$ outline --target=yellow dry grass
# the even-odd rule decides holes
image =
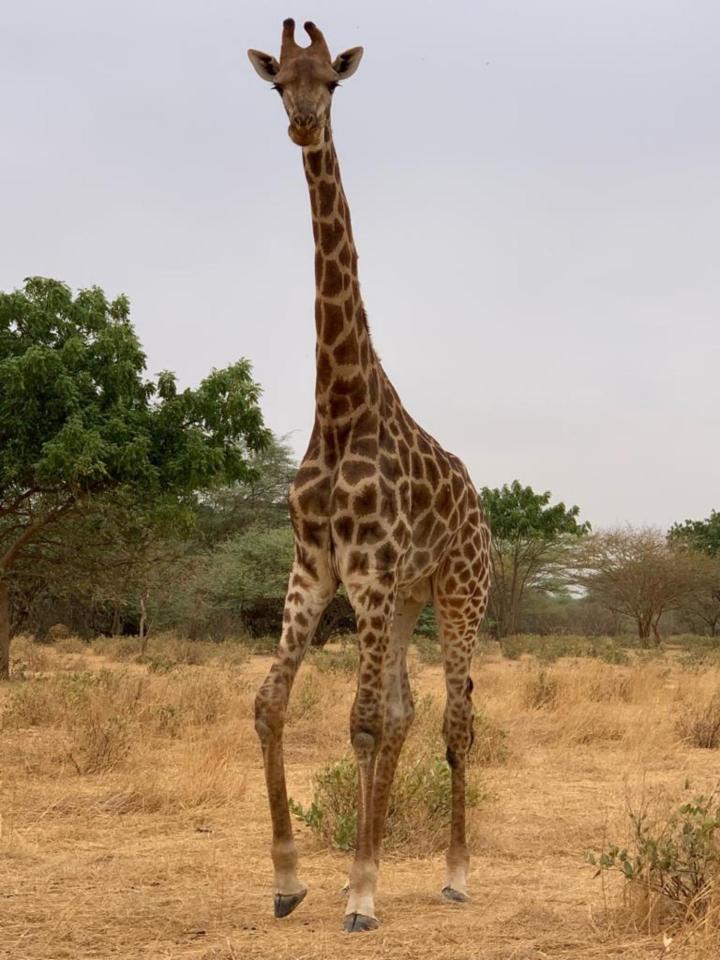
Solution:
[[[329,851],[302,825],[296,830],[309,897],[292,917],[276,922],[271,915],[270,831],[261,763],[251,719],[253,693],[271,661],[226,649],[188,649],[171,640],[138,664],[136,648],[88,647],[65,639],[58,648],[39,648],[25,638],[15,649],[25,677],[0,687],[0,813],[0,957],[15,960],[137,960],[147,958],[213,960],[334,960],[338,957],[434,960],[599,960],[603,958],[709,960],[720,957],[720,902],[711,907],[701,927],[664,934],[624,902],[620,883],[597,880],[583,858],[587,849],[627,837],[627,797],[670,802],[720,782],[720,751],[696,748],[679,734],[678,719],[692,706],[711,703],[720,686],[720,671],[714,667],[688,669],[669,658],[615,667],[595,660],[564,660],[542,668],[527,657],[511,662],[486,651],[475,664],[476,704],[482,707],[491,734],[479,756],[485,800],[473,814],[472,903],[460,907],[442,902],[443,854],[383,860],[378,901],[380,931],[350,938],[341,933],[342,891],[350,855]],[[291,794],[305,804],[311,799],[313,771],[345,754],[353,681],[340,656],[338,670],[324,662],[304,668],[296,688],[287,729],[286,754]],[[439,723],[443,686],[441,668],[412,658],[412,687],[425,704],[419,723]]]

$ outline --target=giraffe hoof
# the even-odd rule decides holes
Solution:
[[[343,924],[344,931],[350,933],[363,932],[378,929],[378,922],[375,918],[356,913],[350,913],[345,916]]]
[[[274,901],[274,914],[276,918],[283,918],[292,913],[295,909],[303,900],[307,893],[307,888],[295,894],[286,895],[280,894],[275,894]]]
[[[449,901],[457,903],[462,903],[469,902],[470,898],[467,894],[461,892],[449,886],[447,886],[442,889],[442,896]]]

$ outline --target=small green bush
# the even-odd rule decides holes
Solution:
[[[418,753],[405,751],[401,756],[390,797],[386,826],[385,846],[393,852],[414,856],[433,852],[446,844],[451,812],[451,776],[449,767],[443,757],[429,750]],[[354,846],[357,828],[357,808],[358,788],[357,769],[354,757],[348,756],[322,769],[314,778],[314,795],[308,808],[290,799],[290,808],[294,815],[320,836],[328,845],[346,851]],[[466,791],[466,804],[468,808],[478,807],[484,796],[478,784],[470,777]]]
[[[586,854],[587,861],[598,868],[596,876],[606,871],[617,871],[629,882],[664,899],[684,919],[699,919],[706,912],[720,861],[720,806],[716,794],[700,795],[676,808],[666,819],[652,822],[646,806],[628,812],[632,830],[632,839],[629,847],[612,846],[600,852],[591,851]]]
[[[348,850],[354,847],[357,828],[357,807],[358,789],[357,766],[353,757],[349,756],[337,762],[326,766],[315,775],[313,800],[307,809],[290,798],[289,805],[292,813],[314,831],[325,839],[329,845],[341,850]]]
[[[291,722],[315,716],[322,701],[322,686],[317,673],[312,672],[305,675],[295,687],[290,700],[287,719]]]

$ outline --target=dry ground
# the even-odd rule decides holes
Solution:
[[[442,902],[443,856],[391,857],[383,861],[378,902],[380,931],[351,937],[341,934],[342,896],[350,855],[327,850],[305,826],[297,830],[308,897],[294,915],[280,922],[272,918],[269,824],[259,751],[251,722],[252,693],[269,665],[269,657],[245,657],[239,647],[183,648],[177,640],[142,664],[127,656],[137,651],[106,643],[89,649],[68,640],[52,650],[23,640],[15,645],[24,678],[0,687],[0,813],[0,957],[21,960],[112,958],[327,960],[344,957],[518,960],[675,957],[710,960],[720,955],[720,939],[709,924],[692,937],[673,932],[670,944],[624,907],[617,885],[604,886],[584,860],[586,850],[627,836],[626,799],[675,800],[710,788],[720,781],[720,751],[689,747],[679,739],[674,723],[685,704],[706,701],[720,686],[720,672],[714,667],[688,668],[667,658],[615,667],[596,660],[564,660],[550,667],[538,696],[539,667],[533,660],[506,661],[493,651],[477,656],[475,700],[506,734],[507,755],[486,763],[480,773],[488,797],[473,814],[472,904],[457,906]],[[304,667],[288,727],[286,753],[291,794],[305,803],[311,798],[313,770],[345,755],[352,679],[347,671],[326,669]],[[442,700],[441,668],[412,659],[415,691]]]

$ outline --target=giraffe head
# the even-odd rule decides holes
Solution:
[[[329,122],[332,93],[341,80],[351,76],[358,67],[363,51],[363,47],[354,47],[340,54],[333,60],[321,31],[310,21],[303,25],[311,40],[309,47],[300,47],[294,40],[295,22],[287,18],[283,23],[282,43],[279,62],[274,56],[251,49],[248,54],[253,66],[262,79],[271,82],[281,97],[290,122],[288,133],[293,142],[301,146],[311,146],[320,142],[325,128]]]

